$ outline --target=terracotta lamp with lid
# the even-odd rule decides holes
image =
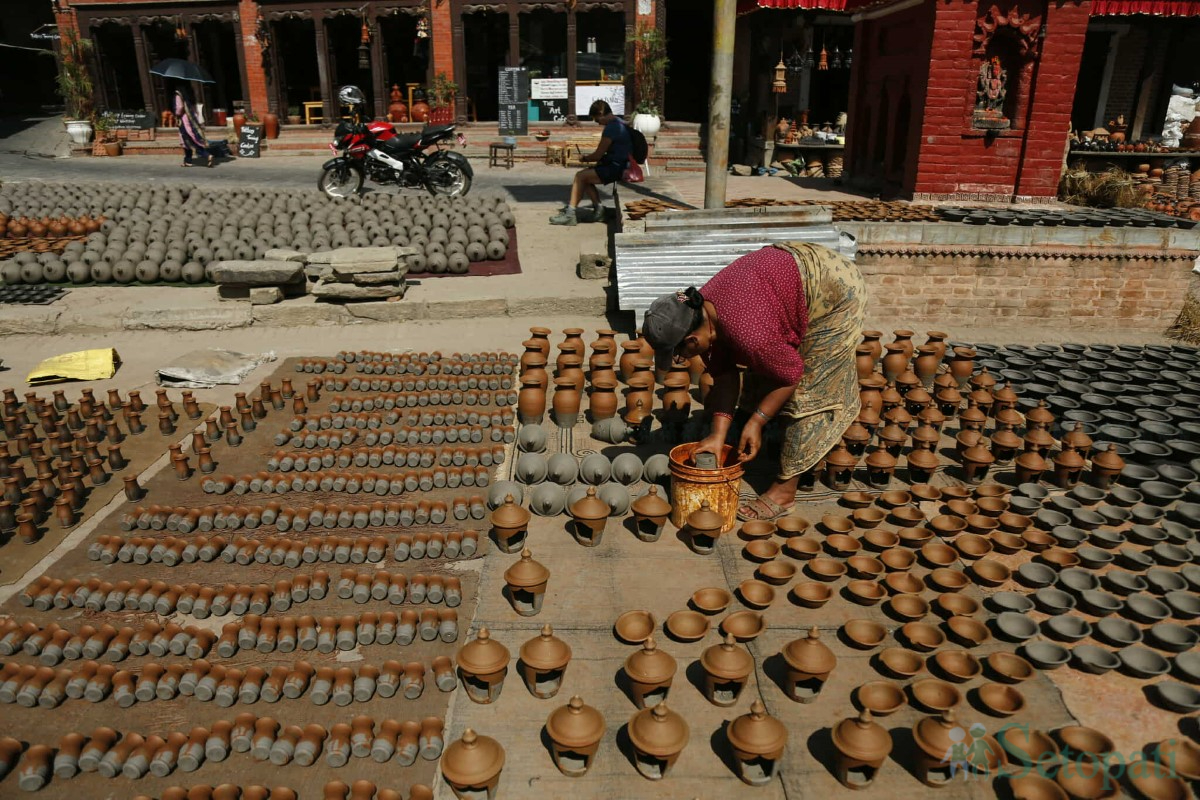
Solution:
[[[709,554],[713,552],[716,542],[725,526],[725,521],[722,515],[712,509],[710,503],[706,500],[701,503],[701,507],[687,516],[686,526],[688,535],[688,541],[692,550],[699,554]]]
[[[845,787],[852,789],[861,789],[871,786],[883,763],[892,750],[892,738],[886,729],[874,722],[870,711],[865,709],[858,716],[844,719],[832,729],[832,740],[837,753],[835,760],[835,776]]]
[[[761,786],[770,783],[774,778],[777,766],[781,758],[788,739],[788,731],[784,724],[767,713],[763,703],[756,699],[753,703],[749,713],[734,719],[727,728],[727,735],[737,761],[739,779],[752,786]]]
[[[498,548],[503,552],[509,553],[520,551],[526,539],[528,524],[531,518],[530,512],[515,502],[511,494],[505,497],[504,502],[491,513],[490,520]]]
[[[533,559],[530,550],[527,548],[521,551],[521,558],[507,569],[504,574],[506,596],[515,611],[522,616],[534,616],[541,610],[550,572],[546,567]]]
[[[917,746],[916,761],[913,772],[917,779],[931,787],[944,786],[957,779],[953,772],[964,768],[958,763],[950,763],[945,756],[958,743],[966,741],[958,736],[966,731],[956,720],[953,709],[948,709],[938,716],[925,717],[912,726],[912,735]],[[974,738],[969,770],[982,775],[988,775],[1004,762],[1003,752],[998,742],[990,734]]]
[[[460,739],[450,744],[443,753],[440,766],[443,775],[456,797],[462,800],[491,800],[495,798],[499,780],[505,761],[505,750],[494,738],[478,735],[472,728],[467,728]]]
[[[754,668],[754,660],[748,651],[737,645],[736,640],[731,634],[726,634],[724,641],[708,648],[701,654],[700,663],[704,672],[703,693],[707,700],[717,706],[726,707],[734,705],[747,684],[749,676]]]
[[[518,665],[522,678],[531,694],[540,699],[547,699],[555,696],[561,687],[565,672],[572,655],[571,647],[554,635],[551,625],[545,625],[539,635],[529,640],[522,645],[519,652],[520,660]]]
[[[604,717],[598,710],[585,704],[579,696],[573,696],[568,703],[552,712],[547,719],[546,730],[550,740],[552,759],[560,772],[569,777],[581,777],[590,769],[606,730]]]
[[[689,728],[681,716],[669,709],[664,702],[651,708],[642,710],[633,716],[627,726],[629,738],[634,751],[636,769],[644,777],[651,780],[660,780],[665,777],[688,742],[690,735]]]
[[[635,520],[635,530],[638,539],[648,542],[657,541],[672,510],[671,504],[658,495],[658,486],[651,485],[646,494],[634,501],[631,507]]]
[[[676,660],[669,654],[658,649],[653,637],[647,637],[641,649],[631,654],[625,661],[624,670],[630,684],[630,692],[635,704],[640,708],[650,708],[664,701],[670,689],[677,666]]]
[[[569,511],[572,517],[572,527],[576,540],[582,545],[588,547],[597,546],[601,541],[611,513],[611,509],[608,504],[598,497],[594,486],[589,486],[584,497],[570,505]]]
[[[485,627],[481,627],[476,638],[463,646],[456,656],[460,680],[470,699],[476,703],[487,704],[495,701],[500,695],[508,669],[509,651],[502,644],[491,638],[489,630]]]
[[[811,703],[817,697],[837,662],[836,655],[820,640],[818,627],[812,626],[806,638],[794,640],[786,645],[781,652],[786,665],[786,692],[789,698],[799,703]]]

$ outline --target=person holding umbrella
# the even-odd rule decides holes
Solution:
[[[210,150],[197,109],[191,87],[187,82],[177,80],[174,95],[174,111],[184,152],[183,167],[193,167],[193,151],[198,162],[202,159],[207,167],[214,166],[214,157]]]

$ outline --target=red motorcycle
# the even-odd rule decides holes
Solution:
[[[337,126],[330,148],[337,155],[323,164],[318,187],[330,197],[348,197],[361,192],[366,178],[383,185],[394,184],[404,188],[424,188],[432,194],[454,197],[465,195],[471,187],[473,171],[467,159],[459,152],[442,149],[442,145],[454,137],[460,147],[465,144],[465,135],[455,133],[455,124],[428,126],[420,133],[399,134],[389,122],[377,121],[364,122],[365,97],[356,86],[345,86],[339,93],[339,101],[350,108],[350,116]]]

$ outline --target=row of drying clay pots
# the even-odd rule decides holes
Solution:
[[[265,564],[295,568],[303,563],[380,563],[390,554],[396,560],[471,557],[478,548],[479,532],[468,531],[437,531],[400,534],[391,540],[383,536],[342,537],[313,535],[291,540],[273,536],[258,541],[239,536],[228,542],[223,536],[205,537],[124,537],[116,535],[103,535],[93,540],[87,550],[88,559],[105,563],[155,563],[170,567],[182,564],[213,562],[217,560],[236,565]]]
[[[394,386],[360,389],[370,394],[358,395],[335,394],[327,399],[326,414],[321,415],[318,419],[334,415],[352,415],[432,405],[500,406],[511,407],[516,401],[515,393],[511,393],[512,379],[507,376],[481,379],[472,377],[443,377],[428,380],[418,379],[411,381],[412,389],[403,389],[409,382],[397,382]],[[399,420],[399,416],[384,415],[386,424],[393,425]],[[471,412],[460,410],[454,416],[461,417]],[[511,424],[512,416],[510,407],[507,415],[509,421],[504,424]],[[310,412],[294,410],[299,416]],[[449,400],[446,393],[453,393]],[[409,420],[408,425],[417,424]]]
[[[296,416],[291,419],[282,435],[287,433],[353,430],[383,432],[386,427],[394,441],[414,445],[436,443],[433,438],[436,431],[444,441],[455,442],[482,441],[485,429],[489,440],[496,442],[513,442],[515,437],[515,427],[504,421],[506,413],[498,412],[491,416],[479,416],[476,423],[451,423],[438,426],[428,425],[416,425],[402,424],[400,412],[390,411],[380,413],[334,414],[303,416]],[[494,425],[492,416],[501,421]],[[466,419],[470,418],[468,412],[462,412]]]
[[[657,484],[643,485],[633,492],[636,499],[631,500],[630,490],[622,484],[607,483],[599,487],[578,485],[569,490],[554,483],[544,483],[535,488],[530,497],[530,509],[542,516],[554,516],[566,509],[572,517],[570,530],[580,544],[591,547],[599,545],[611,520],[618,519],[631,509],[634,516],[636,537],[643,541],[654,542],[660,537],[671,510],[671,505],[659,496]],[[496,505],[489,518],[497,546],[503,552],[517,552],[524,546],[532,513],[516,501],[524,493],[519,485],[510,482],[504,486],[499,484],[494,488],[507,490],[502,503]],[[704,500],[700,509],[689,516],[688,525],[691,546],[699,553],[710,553],[724,521]]]
[[[327,729],[319,724],[281,726],[276,720],[246,712],[229,721],[220,720],[208,728],[196,726],[187,733],[176,731],[162,737],[99,727],[86,736],[74,732],[63,735],[56,747],[36,743],[23,753],[21,742],[8,736],[0,739],[0,778],[16,768],[21,789],[34,792],[50,783],[53,778],[68,780],[83,772],[96,772],[109,779],[121,776],[137,780],[149,774],[162,779],[176,770],[192,773],[208,762],[216,765],[234,754],[248,753],[257,762],[267,762],[276,767],[294,763],[309,767],[323,757],[327,766],[337,768],[347,765],[351,758],[370,758],[378,763],[396,762],[400,766],[410,766],[419,757],[433,762],[444,753],[443,720],[430,716],[419,722],[387,719],[377,724],[371,716],[355,716],[350,723],[338,723]]]
[[[310,448],[308,452],[277,452],[266,460],[267,472],[314,472],[336,468],[344,470],[354,467],[407,466],[411,468],[421,467],[427,469],[436,464],[443,467],[458,466],[494,465],[504,463],[506,457],[502,446],[486,447],[470,447],[420,446],[411,448],[388,445],[368,448]]]
[[[429,469],[384,473],[322,470],[299,472],[292,477],[272,476],[265,472],[257,475],[226,475],[203,480],[201,489],[207,494],[225,495],[266,494],[285,494],[293,492],[314,492],[318,491],[356,495],[394,496],[442,488],[483,487],[488,486],[492,478],[485,464],[478,467],[437,466]]]
[[[164,582],[140,579],[136,582],[125,580],[114,583],[96,578],[65,580],[42,575],[17,595],[20,604],[39,610],[82,608],[92,611],[134,609],[166,616],[176,612],[202,619],[212,616],[263,614],[269,610],[286,612],[293,604],[321,600],[330,592],[331,575],[323,569],[310,574],[277,580],[273,587],[265,584],[226,584],[220,587],[201,586],[197,583],[168,585]],[[348,567],[342,570],[332,589],[334,596],[361,604],[386,600],[393,605],[431,603],[444,603],[452,609],[462,603],[461,581],[454,576],[416,574],[412,576],[384,571],[360,572]]]
[[[449,501],[429,500],[363,504],[316,503],[302,506],[284,505],[275,501],[260,505],[225,506],[193,508],[137,507],[120,515],[118,525],[122,531],[162,529],[184,533],[230,530],[253,530],[265,525],[273,525],[278,532],[303,532],[310,528],[362,530],[372,526],[405,527],[442,524],[450,520],[483,519],[487,513],[487,502],[482,495],[458,496]]]
[[[256,614],[225,624],[219,633],[190,625],[182,627],[173,621],[162,625],[152,620],[142,623],[140,627],[125,626],[120,629],[108,624],[82,626],[74,633],[54,623],[42,627],[30,621],[22,624],[11,618],[0,626],[0,656],[20,652],[37,657],[44,666],[55,666],[64,660],[97,659],[119,662],[130,656],[150,655],[160,657],[170,653],[196,659],[214,653],[225,658],[235,656],[239,650],[256,650],[262,653],[304,651],[331,653],[337,650],[351,650],[360,645],[409,645],[415,640],[454,642],[458,636],[458,616],[454,609],[424,610],[406,609],[402,612],[384,611],[340,616],[262,617]]]
[[[537,452],[525,452],[518,457],[514,470],[514,478],[522,484],[534,485],[547,481],[565,486],[580,482],[590,485],[597,486],[612,480],[629,485],[644,479],[649,482],[660,483],[666,480],[670,474],[668,457],[664,454],[655,454],[644,460],[634,452],[620,453],[611,459],[600,453],[593,453],[580,459],[569,453],[556,453],[546,457]]]

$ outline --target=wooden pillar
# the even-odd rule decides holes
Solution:
[[[281,41],[279,30],[280,26],[278,22],[268,23],[271,46],[268,53],[269,67],[267,71],[268,95],[278,112],[285,115],[288,113],[289,99],[286,92],[286,83],[284,79],[286,67],[281,50],[277,43]]]
[[[567,7],[567,28],[566,35],[567,57],[568,99],[568,114],[573,112],[573,106],[577,76],[577,53],[578,49],[577,40],[577,15],[576,8],[572,5]]]
[[[98,43],[94,28],[91,28],[89,37],[93,44],[88,56],[90,69],[95,78],[93,85],[93,100],[94,108],[98,109],[102,108],[109,109],[117,108],[120,102],[114,103],[110,95],[108,76],[102,50]],[[55,41],[56,59],[61,59],[61,54],[57,54],[59,42]],[[82,31],[79,36],[82,38]]]
[[[368,9],[368,17],[372,30],[370,53],[375,112],[376,119],[386,119],[387,93],[385,82],[385,75],[386,65],[383,52],[382,31],[378,15],[374,13],[373,9]]]
[[[154,89],[149,71],[150,67],[148,56],[148,50],[144,35],[144,31],[141,25],[136,22],[132,25],[133,33],[133,41],[145,109],[152,114],[155,114]]]
[[[320,88],[324,120],[328,123],[334,118],[334,99],[331,87],[330,54],[327,39],[326,21],[319,16],[314,15],[314,23]]]
[[[515,4],[509,3],[508,8],[509,41],[507,65],[511,67],[516,67],[520,65],[520,14]]]

